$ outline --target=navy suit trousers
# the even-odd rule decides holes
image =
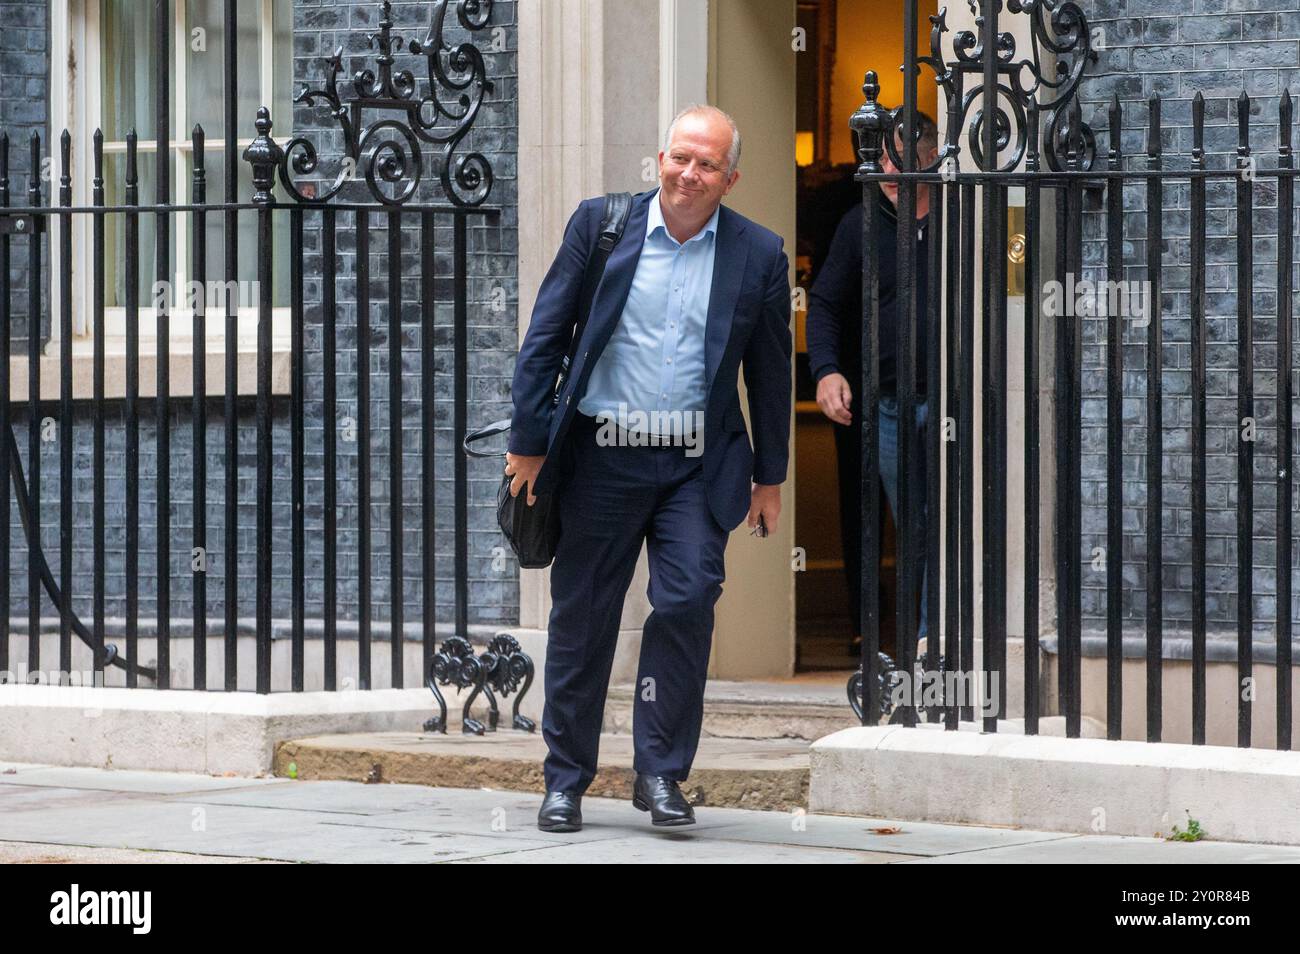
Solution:
[[[644,540],[648,546],[651,613],[644,625],[633,712],[634,770],[685,782],[698,746],[716,602],[721,593],[727,532],[716,522],[707,503],[701,456],[690,456],[682,446],[601,446],[593,419],[576,414],[566,445],[564,465],[557,490],[561,530],[550,579],[552,601],[545,666],[543,735],[549,749],[543,772],[548,791],[584,792],[596,773],[601,726],[623,605]]]

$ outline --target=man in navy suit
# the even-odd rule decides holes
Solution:
[[[634,705],[634,802],[657,825],[692,824],[695,816],[678,785],[687,778],[698,744],[716,601],[721,594],[727,536],[744,518],[759,535],[776,530],[787,469],[791,402],[790,287],[782,237],[720,204],[739,178],[740,137],[732,118],[712,106],[694,106],[679,113],[658,156],[660,187],[635,196],[623,238],[610,255],[557,406],[553,401],[554,384],[574,329],[585,266],[598,238],[603,198],[584,199],[569,220],[561,248],[540,287],[513,378],[513,414],[506,473],[514,476],[511,493],[555,491],[562,529],[553,565],[542,726],[549,753],[543,765],[547,792],[537,822],[542,831],[575,831],[581,828],[580,798],[596,774],[600,732],[622,607],[643,542],[648,543],[651,615],[645,621]],[[743,365],[753,432],[752,449],[740,405],[737,379]]]

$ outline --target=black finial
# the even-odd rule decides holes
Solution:
[[[1192,102],[1193,134],[1192,162],[1199,167],[1203,166],[1205,154],[1204,149],[1204,124],[1205,102],[1202,92],[1198,90],[1195,95]]]
[[[1292,149],[1292,99],[1288,90],[1284,90],[1279,106],[1279,153],[1283,156],[1290,156]]]
[[[1161,100],[1158,94],[1153,93],[1149,99],[1149,115],[1147,145],[1147,154],[1149,159],[1154,160],[1159,157],[1161,149]]]
[[[1109,135],[1108,165],[1112,170],[1118,169],[1120,165],[1122,129],[1122,108],[1117,94],[1114,94],[1108,107]]]
[[[858,133],[858,149],[861,162],[857,175],[865,175],[881,171],[879,160],[882,153],[884,135],[890,124],[888,112],[878,102],[880,87],[876,71],[868,71],[865,75],[863,89],[865,102],[850,118],[850,128]]]
[[[9,137],[7,131],[0,131],[0,205],[9,205]]]
[[[30,206],[39,206],[41,191],[40,187],[42,162],[41,157],[41,142],[39,130],[32,130],[29,141],[30,159],[29,186],[28,192]]]
[[[103,189],[103,130],[97,127],[92,136],[93,152],[94,176],[93,189]]]
[[[125,181],[128,189],[133,189],[138,183],[137,157],[138,153],[138,136],[136,131],[133,127],[128,133],[126,139],[127,148],[126,153],[126,162]]]
[[[252,166],[254,192],[252,203],[260,205],[269,205],[275,201],[271,191],[274,185],[274,174],[283,156],[283,151],[269,135],[273,125],[269,110],[265,105],[258,109],[255,125],[258,135],[246,149],[243,155],[244,160]]]
[[[1240,158],[1250,155],[1249,138],[1250,99],[1247,93],[1243,90],[1237,101],[1237,116],[1239,139],[1237,153]]]
[[[200,123],[196,123],[192,130],[192,151],[194,170],[196,176],[204,170],[205,162],[205,133]]]

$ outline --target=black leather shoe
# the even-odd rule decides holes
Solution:
[[[582,820],[580,806],[582,795],[573,793],[547,791],[538,815],[538,828],[543,831],[552,832],[575,832],[582,829]]]
[[[677,826],[695,824],[693,809],[681,792],[677,781],[668,778],[639,773],[635,778],[632,802],[637,809],[650,812],[653,826]]]

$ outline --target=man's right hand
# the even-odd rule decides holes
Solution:
[[[528,485],[527,506],[535,505],[536,499],[533,490],[538,474],[545,459],[545,455],[535,456],[525,456],[517,455],[507,452],[506,459],[505,474],[514,476],[509,489],[513,498],[517,497],[524,484]]]
[[[849,425],[852,420],[850,410],[852,398],[852,393],[847,379],[841,373],[830,373],[820,378],[817,388],[817,402],[820,408],[829,419],[841,425]]]

